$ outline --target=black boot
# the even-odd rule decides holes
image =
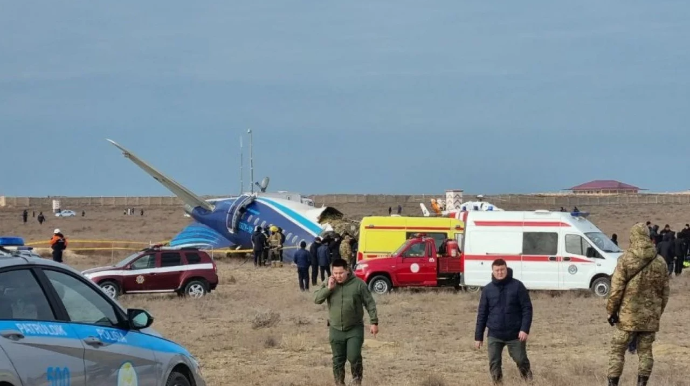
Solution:
[[[533,379],[533,375],[530,368],[528,367],[526,368],[519,368],[519,371],[523,380],[527,381],[531,381]]]
[[[609,377],[607,386],[617,386],[619,385],[619,381],[620,377]]]
[[[649,376],[642,376],[638,375],[638,377],[637,386],[646,386],[649,379]]]
[[[356,363],[351,364],[351,370],[353,379],[351,383],[351,385],[356,385],[358,386],[362,384],[363,372],[363,365],[361,361],[357,361]]]

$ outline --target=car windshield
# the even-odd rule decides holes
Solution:
[[[585,234],[588,239],[592,241],[598,248],[604,252],[613,253],[623,252],[619,247],[610,240],[611,239],[601,232],[589,232]]]
[[[116,267],[123,267],[132,261],[139,256],[140,256],[141,251],[138,251],[119,262],[114,265]]]

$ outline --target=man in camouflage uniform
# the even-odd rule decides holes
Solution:
[[[648,228],[642,223],[637,223],[632,227],[630,235],[630,247],[618,260],[616,268],[612,277],[611,289],[606,308],[610,322],[616,322],[612,316],[618,315],[617,329],[612,335],[608,373],[608,386],[617,386],[623,370],[625,354],[628,345],[633,339],[637,339],[637,350],[639,358],[637,386],[646,386],[653,367],[652,345],[655,339],[655,334],[659,329],[659,322],[669,299],[669,282],[667,265],[663,257],[658,256],[655,248],[650,239]]]
[[[352,267],[352,251],[350,243],[351,241],[351,236],[348,234],[346,232],[341,242],[339,247],[340,257],[348,262],[348,267]]]
[[[271,228],[271,235],[268,240],[269,244],[269,252],[271,264],[272,267],[281,266],[282,268],[282,261],[279,261],[280,252],[282,248],[282,237],[280,232],[279,234],[277,227],[273,226]]]

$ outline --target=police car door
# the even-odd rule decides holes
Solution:
[[[87,284],[85,280],[65,271],[43,268],[43,270],[57,292],[72,323],[73,328],[85,346],[84,359],[87,385],[106,385],[133,386],[158,385],[161,370],[157,364],[154,352],[139,339],[140,333],[120,327],[124,321],[120,313],[102,291]]]
[[[37,277],[29,267],[0,271],[0,345],[10,360],[3,372],[13,367],[24,385],[40,385],[44,386],[63,385],[85,385],[84,368],[84,348],[70,324],[58,320],[49,300],[52,292],[42,290]]]

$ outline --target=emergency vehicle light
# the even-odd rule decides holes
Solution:
[[[571,216],[576,217],[588,217],[590,213],[588,212],[571,212]]]
[[[20,237],[13,237],[9,236],[11,237],[0,237],[0,246],[24,246],[24,239]]]

